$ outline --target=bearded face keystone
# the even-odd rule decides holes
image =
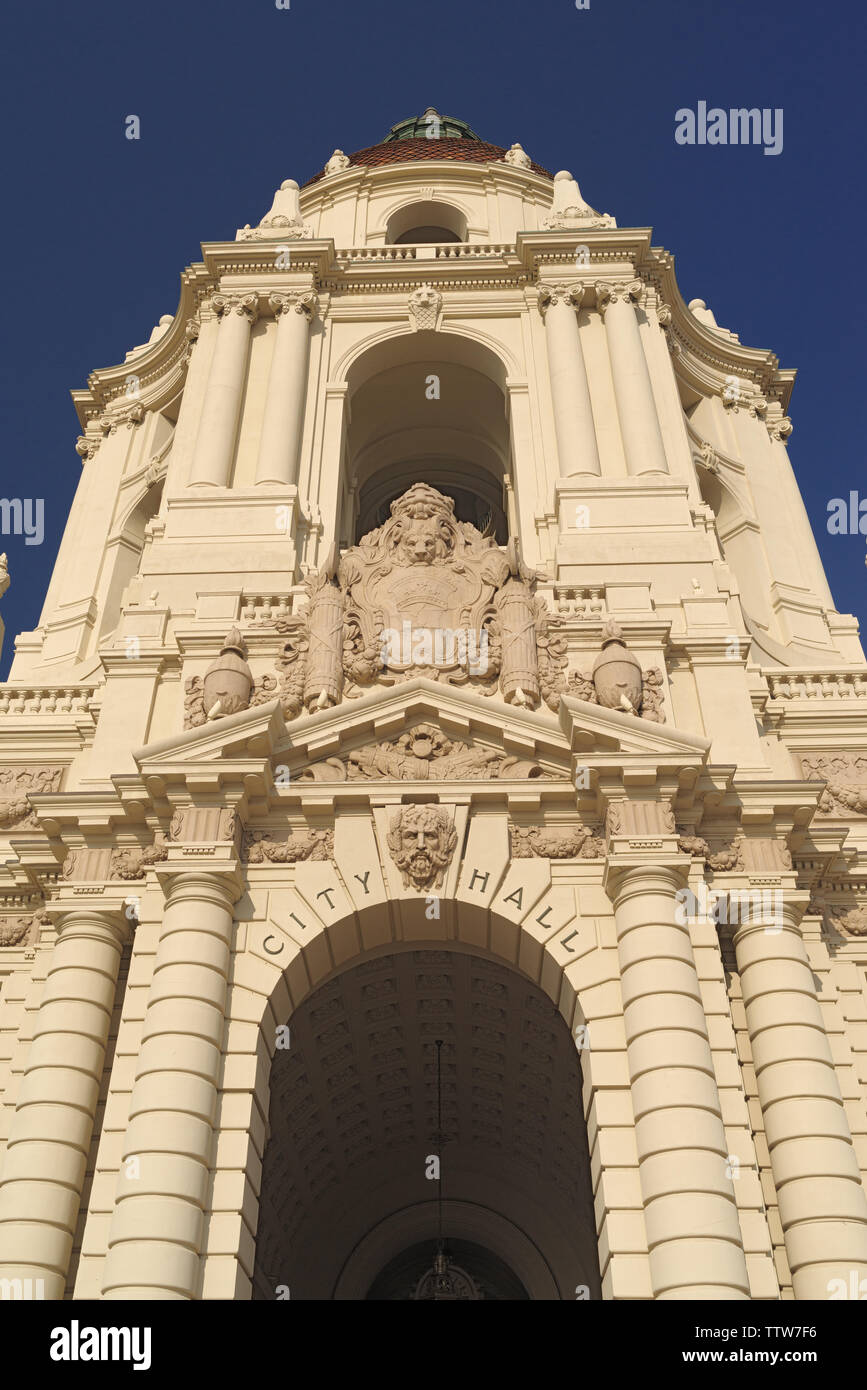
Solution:
[[[402,873],[404,887],[414,887],[419,891],[441,887],[457,841],[457,835],[447,810],[437,806],[409,806],[401,809],[391,821],[388,837],[388,844],[393,860]]]

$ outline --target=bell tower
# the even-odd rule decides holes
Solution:
[[[587,203],[577,181],[431,107],[354,154],[338,149],[306,183],[284,178],[266,212],[182,272],[178,307],[117,365],[96,370],[75,394],[81,478],[36,630],[19,634],[0,710],[0,1279],[41,1281],[50,1298],[397,1298],[664,1299],[831,1298],[837,1281],[867,1277],[867,948],[867,669],[854,617],[836,612],[790,459],[792,373],[679,292],[671,253]]]

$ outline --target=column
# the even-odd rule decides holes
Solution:
[[[685,911],[675,895],[685,884],[690,863],[676,851],[673,823],[641,850],[629,849],[636,834],[647,836],[655,813],[670,818],[670,811],[655,804],[620,802],[612,807],[626,840],[611,839],[605,885],[614,905],[630,1080],[652,1285],[655,1299],[748,1300],[749,1284],[732,1182],[727,1173],[727,1146],[703,1006]]]
[[[257,295],[223,294],[213,296],[211,303],[221,320],[209,375],[189,483],[225,487],[228,483],[235,449],[240,408],[244,387],[248,354],[250,328],[257,318]]]
[[[641,280],[635,280],[626,284],[613,285],[603,282],[596,283],[597,305],[605,320],[610,362],[622,439],[629,473],[635,476],[650,472],[669,473],[650,377],[638,326],[634,304],[642,290]]]
[[[33,1297],[63,1299],[101,1084],[122,948],[129,929],[121,897],[63,911],[57,921],[59,937],[55,946],[11,1128],[0,1190],[0,1279],[42,1280],[42,1293]]]
[[[317,305],[316,296],[311,292],[291,294],[271,294],[269,301],[277,319],[276,337],[267,390],[255,483],[296,484],[298,475],[298,459],[304,416],[307,382],[310,328]]]
[[[780,889],[772,913],[766,905],[770,893],[751,893],[747,912],[739,901],[733,938],[770,1160],[796,1300],[828,1300],[831,1280],[842,1280],[848,1298],[867,1278],[867,1203],[806,948],[799,926],[808,895]]]
[[[197,1293],[223,1036],[234,905],[242,889],[233,844],[196,849],[210,858],[207,866],[178,865],[170,851],[169,864],[158,872],[167,880],[166,906],[148,1001],[106,1259],[102,1291],[104,1299],[193,1299]]]
[[[539,306],[545,321],[548,363],[561,478],[579,474],[600,474],[601,470],[585,364],[576,315],[584,293],[583,286],[554,285],[539,287]]]

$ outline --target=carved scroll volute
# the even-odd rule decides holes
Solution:
[[[303,697],[305,706],[309,711],[335,706],[341,700],[343,681],[343,627],[345,598],[343,592],[332,580],[334,564],[329,560],[310,584],[311,594],[308,624],[309,645]]]
[[[500,624],[502,649],[501,686],[504,697],[507,703],[535,706],[539,704],[540,695],[534,599],[526,579],[528,573],[522,563],[517,544],[511,539],[507,552],[510,575],[497,594],[496,605]]]

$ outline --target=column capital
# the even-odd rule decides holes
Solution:
[[[305,317],[308,323],[312,322],[319,308],[319,298],[313,291],[290,291],[288,292],[273,293],[269,296],[268,303],[276,318],[293,310],[298,314]]]
[[[577,309],[581,306],[585,293],[586,287],[582,284],[568,284],[560,282],[555,284],[540,283],[537,290],[538,305],[540,312],[544,318],[547,309],[553,305],[565,304],[570,307]]]
[[[636,278],[627,282],[619,282],[597,281],[595,285],[597,300],[597,308],[603,316],[610,304],[618,302],[635,303],[640,297],[644,288],[642,280]]]
[[[136,918],[128,914],[129,895],[118,893],[116,886],[109,892],[94,885],[62,888],[58,897],[45,903],[41,912],[52,923],[61,939],[91,935],[94,931],[113,936],[121,947],[126,943]]]
[[[224,317],[234,314],[246,316],[251,326],[256,320],[258,316],[258,296],[255,292],[244,295],[236,293],[227,294],[219,293],[213,296],[211,302],[214,309],[219,316]]]

